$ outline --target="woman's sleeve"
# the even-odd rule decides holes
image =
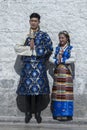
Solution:
[[[53,52],[50,58],[49,59],[50,62],[56,65],[58,64],[57,51],[58,48],[56,47],[54,54]]]
[[[70,57],[68,60],[67,58],[65,62],[66,64],[70,63],[74,63],[75,61],[75,50],[72,48],[71,52]]]

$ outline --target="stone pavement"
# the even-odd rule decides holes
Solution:
[[[34,123],[36,124],[33,123],[27,124],[22,123],[24,124],[20,123],[0,123],[0,130],[56,130],[54,129],[61,130],[87,130],[87,125],[85,124],[86,125],[74,124],[67,124],[69,125],[65,124],[54,124],[56,123],[52,124],[47,123],[49,124],[44,123],[38,124]]]
[[[57,121],[52,119],[52,117],[42,117],[43,119],[41,124],[37,124],[36,119],[35,121],[34,116],[31,120],[30,123],[26,124],[24,122],[24,117],[16,118],[12,118],[12,117],[8,119],[6,117],[6,121],[5,118],[3,118],[1,119],[0,117],[0,130],[38,130],[36,129],[41,130],[56,130],[54,129],[61,130],[87,130],[87,120],[85,117],[84,119],[80,118],[76,118],[74,117],[73,121],[62,121],[64,122]]]

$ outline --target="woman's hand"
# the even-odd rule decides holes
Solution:
[[[58,58],[58,62],[60,65],[62,57],[63,53],[63,51],[62,49],[59,53]]]
[[[60,54],[59,53],[58,60],[59,65],[61,62],[62,55]]]

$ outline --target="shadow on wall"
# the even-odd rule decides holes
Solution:
[[[26,105],[29,107],[29,102],[26,101],[26,96],[18,95],[16,99],[17,106],[20,111],[22,112],[26,112]],[[45,109],[48,105],[50,101],[50,96],[48,95],[41,95],[40,98],[40,106],[39,106],[41,111]],[[21,56],[18,55],[16,59],[16,61],[14,67],[15,70],[18,75],[20,75],[23,65],[22,61],[21,60]],[[52,78],[53,76],[53,71],[54,65],[48,62],[47,64],[47,68],[48,72],[51,76]],[[35,108],[33,105],[32,111],[34,114],[35,110],[34,108]],[[34,102],[35,98],[34,100],[34,96],[33,95],[32,102]],[[26,104],[27,102],[28,104]]]

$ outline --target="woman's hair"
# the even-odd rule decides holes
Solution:
[[[40,20],[40,15],[37,13],[33,13],[30,15],[30,19],[33,18],[38,18],[36,19]]]
[[[59,37],[62,33],[68,40],[68,45],[70,45],[70,37],[68,32],[66,31],[62,31],[61,32],[60,31],[58,35]]]

